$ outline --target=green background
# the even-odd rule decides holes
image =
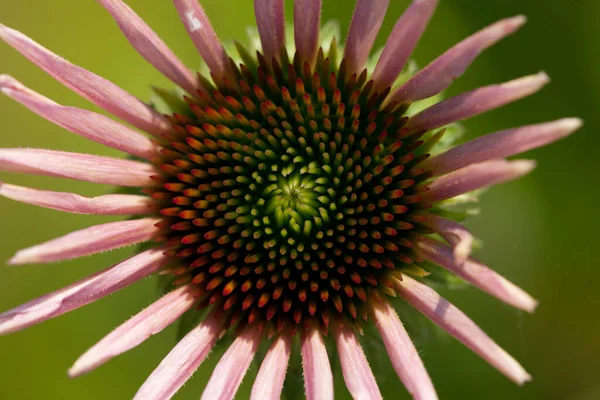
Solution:
[[[421,66],[470,33],[499,18],[524,13],[530,20],[519,34],[505,40],[478,59],[466,75],[449,88],[450,94],[544,70],[554,79],[540,94],[465,122],[470,138],[508,127],[572,116],[583,116],[587,125],[571,138],[525,155],[539,160],[539,168],[525,179],[491,190],[481,199],[483,213],[468,224],[486,244],[477,256],[540,299],[542,304],[534,315],[521,314],[474,289],[443,292],[531,371],[534,381],[519,389],[451,337],[435,335],[419,343],[419,350],[442,399],[600,399],[600,298],[598,287],[600,276],[597,235],[600,170],[598,162],[600,85],[600,23],[600,3],[594,0],[443,0],[415,54]],[[173,327],[87,376],[70,381],[65,372],[75,359],[105,334],[152,301],[156,293],[153,278],[79,310],[27,330],[0,338],[0,399],[129,399],[175,342]],[[149,84],[169,84],[131,48],[107,13],[92,0],[21,0],[1,3],[0,22],[24,32],[70,60],[105,77],[145,100],[150,96]],[[0,310],[5,310],[74,281],[129,255],[129,249],[59,264],[0,268]],[[108,218],[70,215],[0,199],[0,259],[6,260],[18,249],[94,224],[106,222]],[[50,124],[4,96],[0,99],[1,147],[36,147],[115,155],[120,155]],[[199,65],[199,58],[170,1],[128,0],[129,4],[147,21],[189,66]],[[96,109],[54,81],[6,45],[0,44],[0,71],[15,76],[25,84],[62,103]],[[254,24],[251,0],[203,0],[204,5],[222,39],[245,38],[245,27]],[[62,180],[0,174],[0,179],[29,186],[97,195],[106,192],[107,188]],[[175,398],[197,399],[222,350],[216,351]],[[324,0],[323,20],[339,19],[345,32],[352,10],[351,0]],[[381,45],[409,0],[392,0],[377,44]],[[394,379],[381,383],[382,393],[388,399],[409,398],[399,382]],[[255,364],[246,378],[238,398],[246,398],[257,369]],[[335,389],[339,398],[349,398],[340,378]],[[291,1],[287,1],[288,18],[292,18]]]

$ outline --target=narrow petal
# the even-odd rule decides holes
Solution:
[[[392,86],[405,66],[408,60],[426,28],[438,4],[438,0],[413,0],[411,4],[397,22],[392,32],[389,37],[371,78],[374,82],[373,93],[386,88]]]
[[[66,235],[32,247],[18,251],[8,264],[15,265],[31,263],[47,263],[66,260],[111,250],[151,240],[159,231],[155,225],[161,220],[157,218],[146,218],[114,222],[94,226],[70,233]]]
[[[113,17],[128,40],[137,51],[143,57],[159,71],[176,84],[191,94],[195,94],[198,87],[197,79],[193,73],[185,67],[185,66],[169,48],[147,24],[126,4],[120,0],[97,0]]]
[[[484,136],[455,147],[439,155],[425,161],[419,166],[431,171],[436,175],[442,175],[476,163],[480,163],[491,159],[507,157],[540,147],[568,136],[580,128],[584,122],[578,118],[566,118],[557,121],[509,129]]]
[[[428,202],[436,202],[448,199],[478,189],[491,186],[519,178],[527,174],[533,170],[536,165],[534,161],[527,160],[507,161],[503,159],[495,159],[471,165],[438,178],[429,185],[429,190],[423,194],[422,200]]]
[[[205,320],[189,332],[170,352],[148,378],[136,394],[133,400],[159,400],[170,399],[186,382],[208,355],[218,339],[224,324],[224,318],[210,314]]]
[[[417,351],[396,312],[387,301],[383,300],[380,302],[372,302],[372,311],[376,326],[383,340],[393,366],[399,377],[409,392],[415,400],[434,400],[438,398],[430,378]]]
[[[261,340],[261,336],[258,328],[255,324],[245,328],[236,338],[222,357],[212,374],[201,397],[202,400],[228,400],[233,399],[251,362],[252,362]]]
[[[351,76],[355,73],[360,74],[368,58],[376,38],[384,19],[389,2],[389,0],[357,0],[345,46],[344,53],[344,58],[347,64],[347,76]]]
[[[0,37],[24,56],[59,82],[103,109],[129,123],[147,132],[159,135],[171,131],[171,126],[167,119],[148,105],[128,93],[111,82],[85,69],[72,64],[64,59],[51,52],[26,36],[19,32],[0,24]]]
[[[481,114],[533,94],[538,91],[550,81],[549,77],[542,71],[538,74],[524,77],[504,83],[481,88],[444,100],[424,110],[409,119],[404,128],[407,132],[427,131]]]
[[[324,341],[322,336],[316,327],[312,326],[303,332],[302,341],[302,359],[307,400],[326,400],[334,398],[334,391],[332,371]]]
[[[352,329],[346,322],[341,322],[339,326],[335,327],[334,332],[335,339],[343,374],[346,385],[350,393],[354,399],[370,400],[371,399],[382,399],[380,392],[363,350]]]
[[[121,124],[103,115],[77,108],[63,106],[29,89],[13,78],[7,75],[0,75],[0,91],[6,95],[17,101],[44,118],[72,132],[104,145],[148,160],[157,154],[158,148],[151,140],[136,131]]]
[[[312,66],[316,58],[319,44],[319,36],[321,17],[322,0],[294,0],[294,37],[297,52],[302,62],[307,62]]]
[[[157,174],[157,170],[151,165],[146,163],[109,157],[40,149],[23,148],[25,149],[0,149],[0,171],[4,171],[48,176],[73,179],[96,183],[120,186],[142,187],[152,185],[151,175]]]
[[[284,5],[283,0],[255,0],[254,3],[255,16],[263,50],[263,54],[269,62],[274,58],[278,60],[280,55],[280,51],[285,47],[285,28]]]
[[[473,237],[469,231],[461,224],[455,221],[444,218],[434,214],[428,213],[425,220],[419,223],[431,229],[442,236],[452,247],[454,260],[459,265],[465,262],[470,255],[472,249]]]
[[[431,288],[403,274],[403,281],[395,279],[395,285],[398,292],[412,305],[438,325],[497,369],[520,386],[532,378],[519,363],[499,346],[489,337],[467,316],[460,310],[438,294]]]
[[[439,242],[435,240],[427,238],[422,238],[417,244],[418,251],[422,256],[435,263],[445,268],[480,289],[506,303],[516,308],[529,312],[533,312],[538,304],[537,301],[524,291],[495,272],[477,261],[470,259],[461,264],[457,264],[454,259],[451,249]]]
[[[434,96],[450,86],[452,82],[463,74],[479,54],[502,39],[518,30],[526,21],[525,16],[517,16],[499,21],[483,29],[454,46],[415,75],[390,96],[390,101],[405,102],[412,102]]]
[[[290,335],[284,334],[275,339],[262,362],[258,373],[252,388],[250,400],[279,400],[281,396],[287,368],[291,353],[291,348],[292,344]]]
[[[153,201],[149,196],[133,195],[111,194],[88,198],[73,193],[48,191],[29,188],[0,182],[0,196],[24,203],[40,206],[46,208],[73,213],[82,214],[125,215],[138,215],[153,213]]]
[[[157,271],[168,263],[168,259],[163,255],[164,249],[152,249],[139,254],[109,268],[92,275],[69,286],[31,301],[9,311],[0,314],[0,334],[15,332],[28,327],[63,314],[88,304],[119,290]]]

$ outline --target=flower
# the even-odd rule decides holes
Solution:
[[[333,380],[323,334],[333,337],[348,390],[356,398],[382,398],[357,335],[366,323],[376,327],[399,377],[415,399],[437,399],[434,387],[389,297],[398,295],[518,384],[529,381],[529,374],[458,309],[425,284],[429,261],[518,309],[532,312],[538,304],[530,295],[470,256],[473,237],[457,220],[456,204],[469,200],[471,192],[523,176],[536,167],[533,161],[504,158],[553,142],[579,129],[581,120],[574,118],[500,131],[448,149],[457,135],[455,123],[537,92],[549,81],[544,73],[474,90],[442,101],[438,96],[487,48],[518,29],[526,20],[521,16],[501,20],[456,45],[417,73],[407,63],[437,4],[437,0],[414,0],[399,20],[379,57],[368,58],[388,6],[389,0],[358,0],[344,47],[328,39],[320,22],[321,0],[294,0],[294,44],[286,44],[283,0],[254,1],[261,50],[255,54],[238,44],[239,58],[221,44],[197,0],[173,0],[182,21],[206,65],[206,74],[190,73],[156,34],[121,0],[97,0],[111,14],[136,50],[187,94],[180,98],[161,92],[173,113],[165,115],[104,79],[64,60],[17,31],[0,25],[0,37],[57,80],[129,125],[86,110],[60,105],[7,76],[0,77],[0,90],[41,116],[70,131],[131,155],[129,160],[38,149],[0,149],[0,170],[75,179],[121,187],[120,193],[91,198],[1,183],[0,195],[14,200],[74,213],[136,216],[130,219],[87,228],[18,252],[9,264],[57,262],[148,241],[157,243],[132,257],[80,281],[0,315],[0,333],[13,332],[78,308],[156,273],[173,277],[174,289],[109,334],[78,359],[68,374],[78,377],[143,342],[195,307],[208,314],[173,348],[137,393],[136,399],[170,399],[194,372],[225,332],[235,337],[207,383],[203,398],[232,399],[261,342],[270,342],[253,387],[252,399],[279,398],[296,338],[301,349],[307,398],[333,398]],[[131,194],[122,188],[137,188],[143,191]]]

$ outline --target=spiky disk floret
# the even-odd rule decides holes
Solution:
[[[413,263],[411,238],[415,231],[414,212],[427,206],[420,204],[420,193],[427,188],[420,184],[428,175],[414,166],[424,156],[419,134],[403,135],[405,105],[385,104],[386,93],[372,93],[366,70],[359,75],[346,76],[344,60],[338,64],[334,44],[328,55],[320,51],[314,68],[296,58],[289,63],[286,53],[269,65],[261,54],[257,54],[257,63],[245,55],[245,63],[238,67],[232,62],[233,77],[218,79],[216,88],[204,79],[197,99],[187,99],[191,115],[176,114],[172,118],[177,130],[164,141],[162,156],[157,162],[165,173],[161,178],[162,189],[154,191],[153,197],[161,203],[169,244],[175,247],[168,253],[179,258],[178,267],[173,270],[179,283],[191,281],[203,289],[209,302],[232,312],[232,320],[269,321],[280,329],[288,323],[297,324],[309,317],[327,326],[330,318],[343,314],[355,320],[360,316],[366,318],[366,303],[370,291],[386,285],[386,272]]]

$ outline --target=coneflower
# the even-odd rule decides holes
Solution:
[[[70,376],[81,375],[134,347],[171,324],[192,308],[207,310],[206,317],[173,348],[138,391],[136,399],[168,399],[176,393],[227,331],[235,337],[207,383],[202,399],[232,399],[263,340],[270,342],[252,389],[252,399],[279,399],[294,344],[301,349],[306,395],[310,399],[333,399],[333,381],[325,340],[335,341],[346,385],[355,399],[379,399],[381,395],[358,338],[365,324],[375,324],[398,376],[415,399],[437,399],[433,384],[389,297],[398,295],[518,384],[529,381],[529,373],[458,309],[426,285],[426,262],[435,263],[485,292],[521,310],[532,312],[537,303],[530,295],[470,256],[472,236],[460,223],[448,218],[447,205],[457,196],[523,176],[534,168],[534,161],[504,159],[565,137],[580,127],[581,121],[575,118],[505,130],[450,148],[444,127],[535,93],[549,81],[543,73],[481,88],[445,100],[431,101],[465,71],[480,53],[519,28],[526,20],[521,16],[504,19],[463,40],[417,73],[404,67],[434,11],[438,0],[414,0],[398,21],[379,57],[368,59],[390,0],[358,0],[345,43],[341,47],[334,36],[321,34],[321,0],[294,0],[294,40],[287,44],[283,0],[254,0],[260,47],[259,52],[236,44],[236,51],[226,51],[197,0],[174,0],[174,5],[207,67],[204,75],[191,72],[126,4],[119,0],[97,0],[110,13],[134,48],[148,61],[186,93],[180,97],[168,96],[172,114],[165,115],[104,79],[61,58],[15,30],[0,25],[0,37],[58,81],[125,122],[127,126],[97,113],[58,104],[5,75],[0,78],[1,91],[58,126],[131,155],[124,159],[38,149],[0,149],[0,170],[58,177],[138,189],[138,194],[109,194],[94,198],[2,184],[0,194],[14,200],[73,213],[136,216],[127,220],[90,227],[18,252],[9,264],[46,263],[70,259],[148,241],[157,243],[128,259],[80,281],[0,315],[0,333],[13,332],[76,309],[156,273],[173,275],[173,289],[88,350],[69,371]]]

